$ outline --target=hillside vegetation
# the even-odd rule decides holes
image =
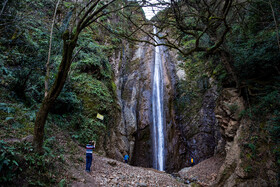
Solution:
[[[42,152],[39,151],[33,138],[35,121],[44,100],[46,90],[50,91],[56,80],[64,55],[65,45],[72,42],[71,38],[62,38],[68,34],[76,34],[79,27],[75,24],[82,20],[83,15],[90,17],[93,13],[84,11],[85,2],[66,0],[60,2],[55,17],[54,12],[57,1],[43,0],[5,0],[0,5],[0,185],[62,186],[78,180],[70,174],[71,162],[81,166],[85,159],[76,153],[81,151],[79,146],[83,146],[90,140],[106,139],[116,120],[122,112],[118,100],[116,81],[111,62],[116,51],[122,51],[120,59],[127,58],[123,53],[124,44],[133,46],[134,42],[143,41],[144,32],[152,38],[152,22],[146,20],[139,4],[128,1],[102,1],[91,10],[101,10],[95,19],[83,28],[79,34],[69,62],[70,66],[67,71],[63,88],[50,106],[45,125],[42,130],[43,134]],[[172,1],[174,6],[161,11],[152,20],[162,33],[157,35],[166,40],[165,45],[176,51],[178,61],[183,62],[179,65],[186,75],[185,79],[176,83],[175,107],[180,120],[191,120],[201,108],[203,96],[212,85],[216,85],[220,94],[225,88],[237,88],[239,96],[244,99],[245,109],[240,112],[238,119],[248,119],[249,123],[246,132],[239,138],[243,140],[241,158],[245,160],[244,171],[252,178],[261,170],[266,158],[271,159],[273,171],[278,173],[278,185],[280,176],[280,30],[280,0],[270,0],[234,1],[233,7],[224,15],[219,15],[200,1],[191,0],[187,6],[181,1]],[[54,15],[54,24],[51,51],[48,44]],[[49,66],[50,74],[46,76],[49,51],[51,53]],[[239,110],[237,105],[228,106],[233,113]],[[98,113],[104,116],[104,121],[96,118]],[[45,80],[49,81],[49,89],[45,90]],[[201,31],[200,26],[207,29]],[[224,20],[220,16],[227,16]],[[225,173],[225,178],[230,177]]]

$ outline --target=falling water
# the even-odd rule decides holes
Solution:
[[[153,96],[152,98],[153,112],[153,158],[154,168],[159,170],[162,171],[164,170],[164,134],[163,113],[163,85],[162,66],[161,53],[160,46],[156,46],[155,49],[155,62],[154,67],[153,88]],[[155,38],[154,38],[157,42],[158,44],[159,40],[155,35]],[[156,34],[157,30],[154,26],[154,33]]]

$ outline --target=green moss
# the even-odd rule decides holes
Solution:
[[[132,90],[130,88],[132,87],[128,87],[125,89],[123,89],[122,94],[122,98],[125,100],[129,100],[132,95]]]
[[[111,81],[111,85],[113,93],[116,93],[117,89],[117,87],[114,81]]]
[[[128,63],[127,63],[125,68],[126,70],[126,72],[132,72],[138,69],[139,69],[140,63],[140,59],[134,59],[136,60],[132,60]]]
[[[201,185],[197,183],[193,182],[191,183],[191,187],[201,187]]]

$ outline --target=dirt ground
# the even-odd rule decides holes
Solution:
[[[178,173],[173,175],[150,168],[135,167],[112,159],[101,156],[96,153],[93,154],[93,158],[91,172],[89,173],[85,171],[85,149],[72,140],[70,136],[54,126],[53,130],[53,134],[56,140],[56,147],[64,149],[64,154],[60,157],[56,158],[54,163],[58,171],[58,176],[56,177],[57,183],[64,181],[63,185],[78,187],[88,186],[95,187],[102,186],[109,187],[113,186],[126,187],[144,187],[155,186],[164,187],[203,186],[208,186],[212,184],[216,178],[218,172],[223,162],[224,158],[220,156],[212,157],[190,168],[185,168]],[[24,139],[9,139],[8,142],[18,142],[25,141]]]
[[[56,135],[56,139],[60,146],[64,147],[65,149],[63,170],[64,174],[64,178],[67,182],[69,186],[80,187],[88,186],[95,187],[101,186],[99,187],[123,186],[132,187],[137,186],[141,187],[150,186],[156,186],[165,187],[170,186],[175,187],[179,187],[188,186],[181,181],[164,172],[161,172],[151,168],[145,168],[132,166],[112,159],[101,156],[94,152],[93,157],[91,171],[90,173],[86,172],[85,169],[86,158],[85,153],[85,148],[81,147],[77,143],[73,142],[71,138],[67,135],[58,130],[57,129]]]
[[[144,187],[154,186],[165,187],[169,186],[175,187],[192,186],[196,184],[195,186],[209,186],[215,181],[217,174],[223,162],[224,158],[218,155],[210,158],[192,167],[183,169],[179,174],[180,178],[173,175],[150,168],[135,167],[112,159],[101,156],[96,153],[93,154],[93,158],[91,172],[89,173],[85,171],[85,148],[81,147],[77,143],[73,142],[71,138],[60,131],[57,131],[56,138],[61,145],[66,148],[67,154],[64,155],[65,159],[65,165],[64,169],[65,173],[65,178],[69,186],[79,187],[88,186],[102,186],[108,187],[112,186],[137,187],[135,186]]]
[[[127,164],[111,159],[100,156],[93,154],[93,164],[91,168],[91,172],[89,173],[85,172],[85,164],[81,164],[78,168],[82,171],[78,172],[83,174],[77,177],[79,181],[71,183],[71,186],[81,187],[79,186],[139,186],[143,187],[148,186],[173,186],[175,187],[188,186],[178,181],[169,174],[152,169],[131,166]]]
[[[217,155],[215,156],[205,160],[194,166],[193,167],[185,168],[179,172],[180,177],[187,183],[190,182],[196,182],[202,186],[210,186],[214,183],[217,176],[218,172],[224,161],[224,157],[220,155]]]

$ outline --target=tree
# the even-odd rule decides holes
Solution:
[[[52,86],[49,91],[44,98],[42,102],[36,117],[34,129],[34,138],[33,142],[37,152],[42,152],[42,148],[44,136],[44,129],[47,117],[50,109],[56,99],[59,95],[64,85],[72,62],[73,54],[75,48],[80,34],[85,28],[89,26],[97,20],[102,17],[116,11],[121,10],[117,8],[113,10],[109,11],[106,9],[118,0],[103,1],[99,0],[90,0],[79,12],[76,17],[73,21],[72,26],[64,32],[62,38],[63,42],[63,46],[62,59],[59,66],[57,76],[56,74],[55,80]]]
[[[170,0],[170,10],[166,12],[163,18],[168,17],[168,19],[163,19],[159,17],[160,22],[159,27],[164,28],[170,24],[177,32],[174,33],[176,40],[171,41],[167,40],[170,45],[174,45],[179,48],[181,53],[185,56],[187,56],[195,52],[204,52],[208,54],[220,53],[223,65],[231,77],[237,88],[239,85],[237,75],[233,66],[232,60],[226,49],[225,43],[227,35],[230,31],[232,26],[241,10],[247,3],[247,1],[237,0],[189,0],[185,1],[177,0]]]
[[[154,16],[150,22],[143,20],[141,25],[139,25],[139,20],[134,18],[134,15],[122,15],[135,26],[135,31],[128,33],[120,33],[129,39],[134,41],[145,42],[154,45],[164,45],[171,48],[177,49],[184,57],[192,54],[195,52],[204,52],[208,54],[220,53],[225,68],[231,76],[231,78],[238,88],[238,78],[233,65],[232,60],[227,51],[225,45],[226,38],[231,29],[232,24],[235,22],[241,10],[248,4],[247,0],[172,0],[168,1],[160,0],[155,1],[157,2],[151,3],[144,1],[142,6],[157,7],[153,9],[161,10],[158,14]],[[138,31],[150,36],[148,40],[141,40],[132,37]],[[157,33],[149,32],[148,26],[153,25],[157,27]],[[156,43],[154,36],[156,36],[164,42]]]
[[[273,18],[275,24],[275,28],[277,35],[276,33],[277,41],[279,50],[280,52],[280,42],[279,35],[278,22],[277,21],[275,12],[272,4],[271,0],[268,1],[268,2],[271,9]]]
[[[51,55],[52,41],[53,30],[55,22],[56,14],[58,6],[60,2],[60,0],[58,0],[55,8],[53,19],[52,23],[50,36],[49,47],[48,57],[46,65],[46,71],[45,86],[45,96],[47,96],[48,91],[49,79],[50,67],[49,67]]]

